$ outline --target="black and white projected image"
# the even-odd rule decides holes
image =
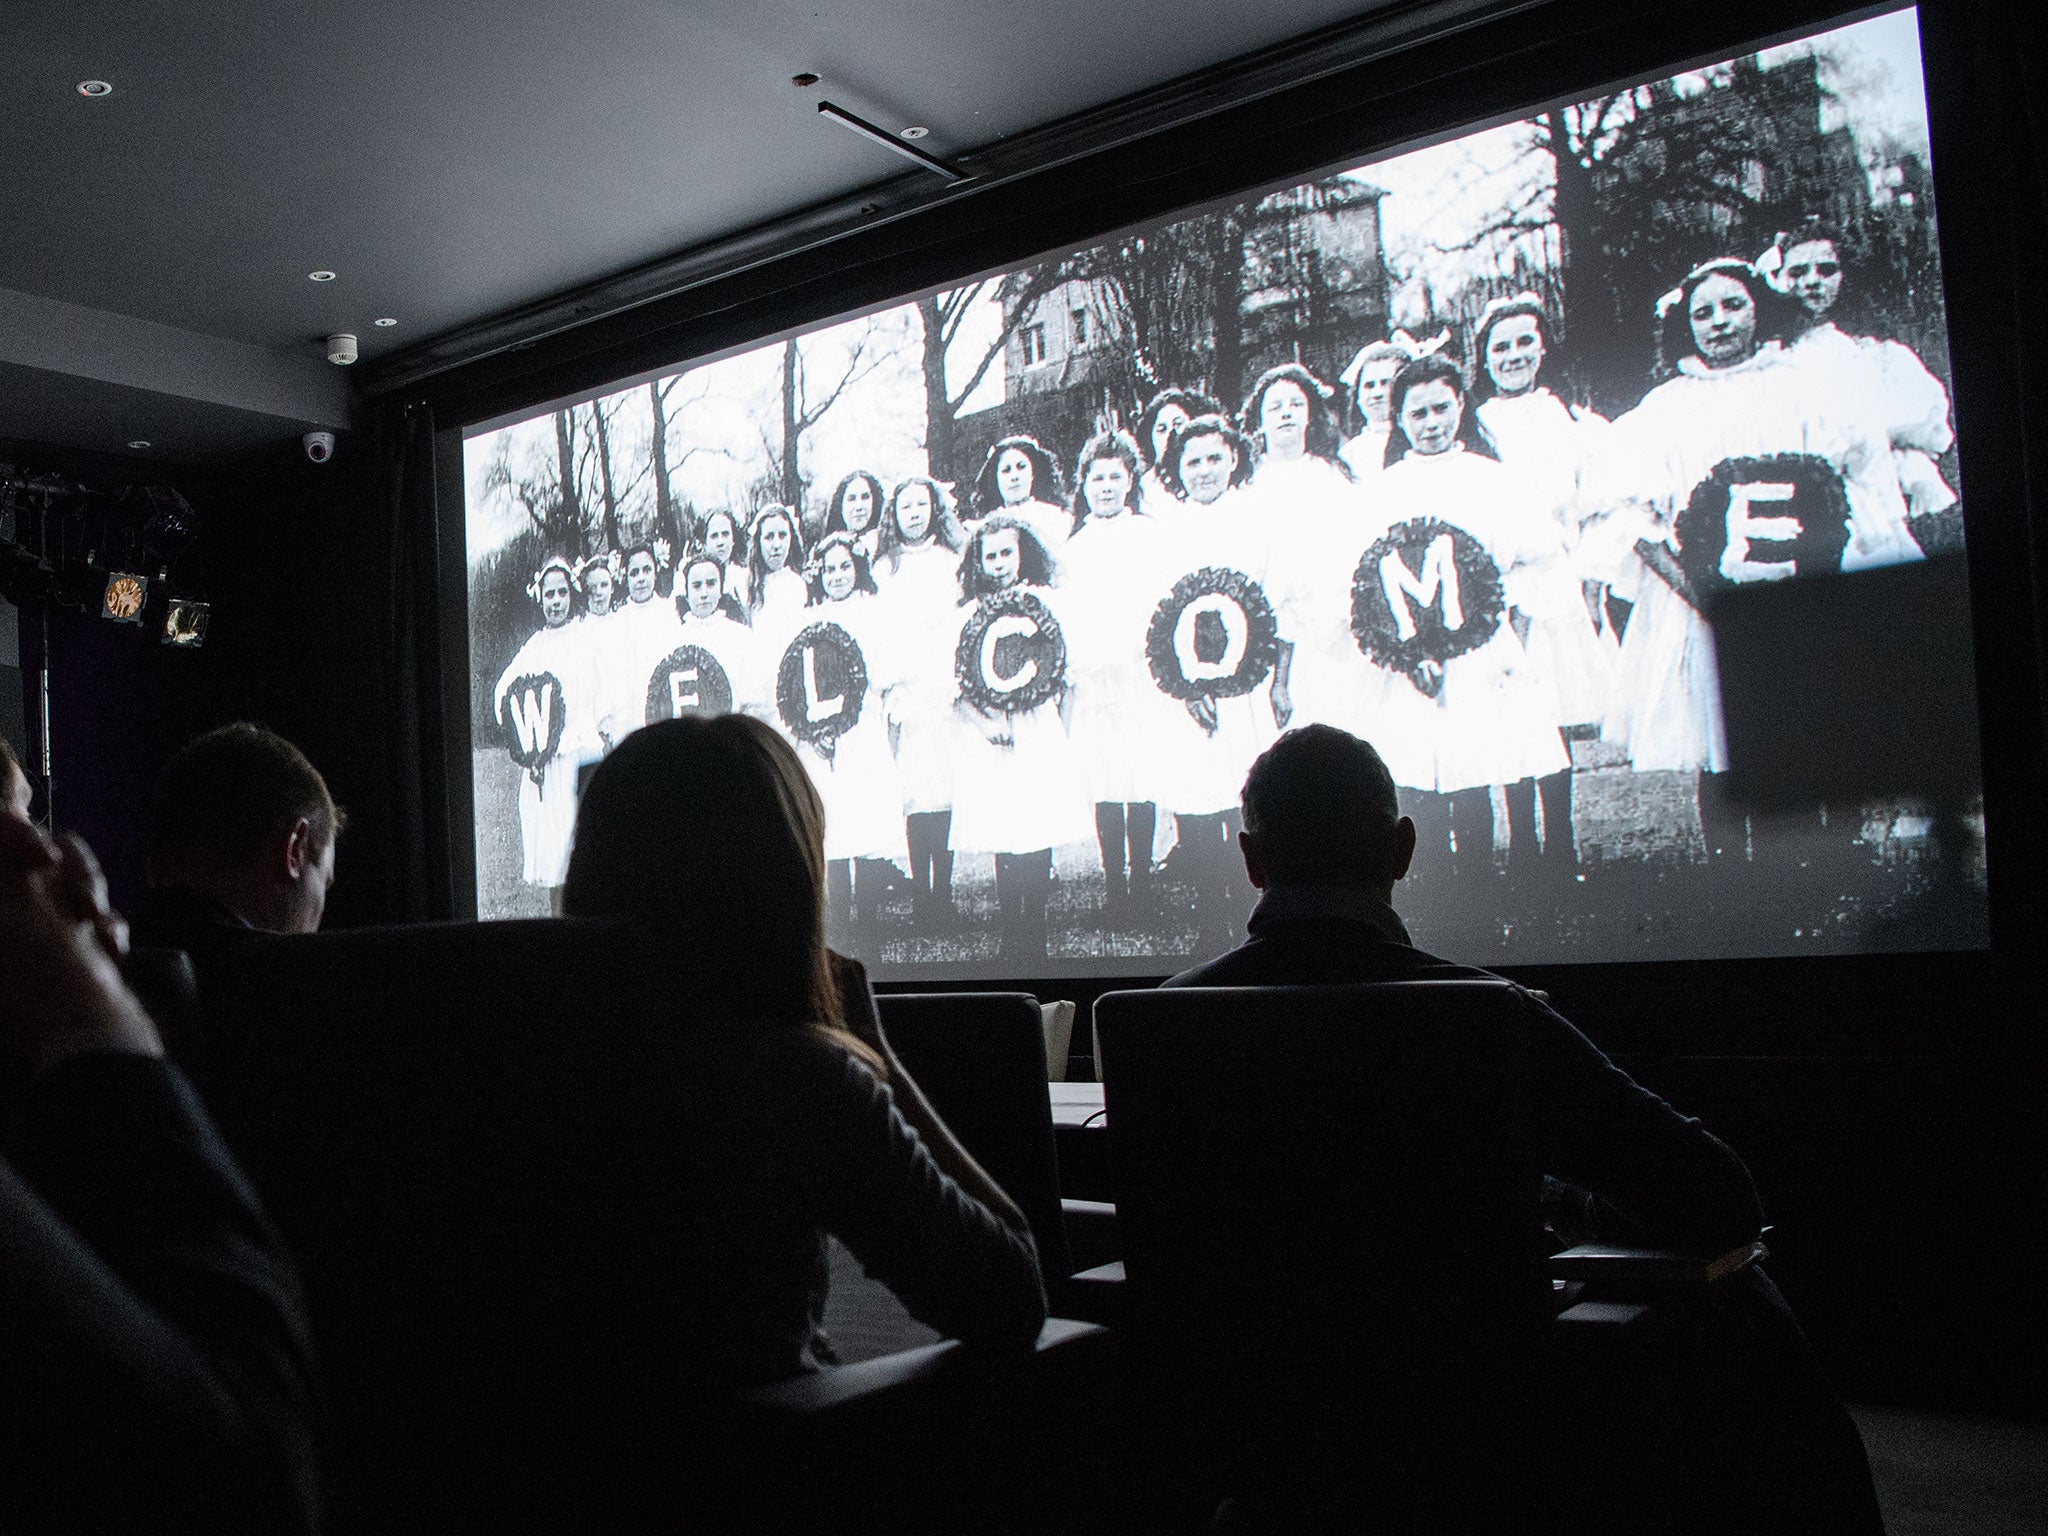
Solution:
[[[885,977],[1163,973],[1237,942],[1253,901],[1235,846],[1243,774],[1282,728],[1327,721],[1376,743],[1421,831],[1415,868],[1398,898],[1418,942],[1468,959],[1604,961],[1851,951],[1941,943],[1906,917],[1931,880],[1927,814],[1895,803],[1750,817],[1727,796],[1720,682],[1702,607],[1726,585],[1884,566],[1960,546],[1962,521],[1916,18],[1905,10],[1329,174],[472,433],[465,451],[479,913],[487,917],[548,912],[569,856],[579,773],[646,722],[739,709],[770,722],[794,744],[826,801],[830,937]]]

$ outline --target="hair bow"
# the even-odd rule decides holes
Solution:
[[[1490,299],[1483,308],[1478,320],[1476,329],[1483,332],[1492,319],[1501,312],[1512,307],[1531,306],[1540,310],[1544,307],[1539,296],[1531,291],[1524,290],[1509,296]]]
[[[538,603],[540,599],[542,584],[548,570],[560,570],[573,588],[577,585],[577,572],[565,557],[551,556],[545,560],[535,572],[526,587],[527,595]]]

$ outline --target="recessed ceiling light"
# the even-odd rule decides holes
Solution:
[[[140,451],[150,449],[152,445],[151,440],[143,439],[136,439],[128,442],[128,449]]]
[[[113,86],[107,80],[89,79],[78,83],[77,89],[82,96],[89,98],[100,98],[112,94]]]
[[[917,140],[926,137],[930,130],[923,126],[912,126],[902,129],[900,136],[907,140]]]
[[[373,324],[378,327],[383,328],[395,327],[399,322],[395,317],[382,317],[374,320]]]
[[[337,275],[334,271],[323,269],[317,269],[306,274],[310,280],[316,282],[330,282],[335,280]]]

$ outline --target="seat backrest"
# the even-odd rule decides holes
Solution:
[[[652,965],[645,947],[606,927],[543,920],[354,931],[249,943],[208,958],[200,970],[210,1105],[228,1141],[300,1260],[332,1405],[338,1530],[549,1529],[569,1501],[602,1525],[597,1506],[658,1455],[657,1430],[671,1420],[685,1350],[672,1277],[687,1184],[687,1107],[663,1034],[674,1018],[635,998]]]
[[[1069,1273],[1040,1004],[1028,993],[954,993],[950,994],[886,994],[877,997],[878,1014],[893,1050],[961,1144],[1020,1206],[1032,1227],[1042,1269],[1050,1282]]]
[[[1206,1352],[1223,1371],[1268,1370],[1276,1381],[1307,1367],[1433,1373],[1445,1381],[1483,1366],[1496,1327],[1525,1316],[1538,1276],[1529,1250],[1540,1175],[1521,1150],[1520,1031],[1513,991],[1499,981],[1448,981],[1310,988],[1180,989],[1105,994],[1096,1004],[1114,1192],[1136,1323],[1182,1349]]]

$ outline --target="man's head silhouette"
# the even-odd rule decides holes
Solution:
[[[1415,849],[1416,827],[1400,813],[1396,788],[1383,761],[1371,745],[1335,727],[1317,724],[1286,732],[1254,762],[1242,790],[1243,830],[1239,840],[1251,884],[1262,890],[1309,887],[1343,887],[1390,900],[1393,885],[1406,874]]]

